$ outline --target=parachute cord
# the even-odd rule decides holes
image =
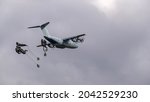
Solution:
[[[41,60],[39,59],[41,58],[37,57],[29,47],[28,45],[27,47],[29,52],[36,58],[37,58],[37,61]]]
[[[40,65],[31,57],[28,53],[26,54],[28,58],[32,60],[37,66],[39,69]]]

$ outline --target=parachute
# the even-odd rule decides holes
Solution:
[[[19,43],[20,42],[16,42],[16,46],[15,50],[17,54],[20,54],[27,55],[27,57],[33,61],[37,66],[39,69],[40,67],[40,66],[37,61],[38,61],[41,59],[35,55],[30,49],[28,45]],[[36,57],[36,61],[35,59]],[[23,48],[24,48],[24,49],[23,50]]]

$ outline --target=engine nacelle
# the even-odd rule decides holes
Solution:
[[[81,43],[85,40],[82,38],[75,38],[71,40],[74,42],[76,42]]]
[[[54,48],[55,46],[52,44],[50,43],[46,45],[50,48]]]

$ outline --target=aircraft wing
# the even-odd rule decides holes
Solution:
[[[82,40],[81,37],[87,35],[85,34],[81,34],[76,36],[75,36],[63,39],[63,41],[67,41],[72,40],[74,42],[83,42],[83,38]]]

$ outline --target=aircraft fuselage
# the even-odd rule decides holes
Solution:
[[[52,44],[55,45],[56,48],[62,48],[60,49],[68,48],[73,49],[78,48],[77,44],[70,40],[66,41],[62,41],[64,40],[56,37],[51,37],[53,36],[49,37],[45,36],[43,37]]]

